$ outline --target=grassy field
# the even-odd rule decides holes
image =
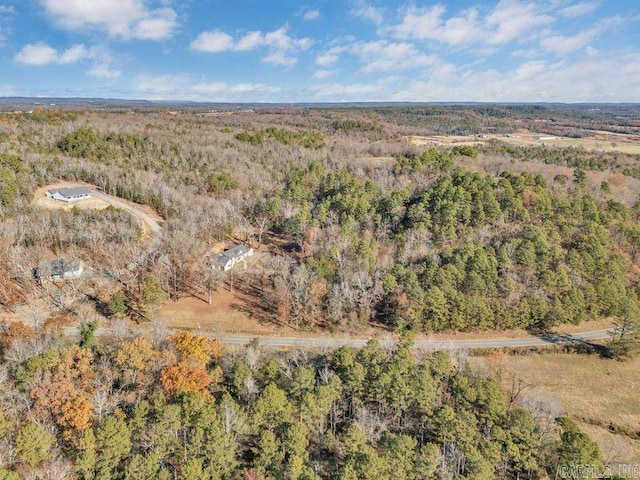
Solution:
[[[557,403],[566,415],[575,420],[583,430],[598,442],[605,459],[613,464],[640,464],[640,358],[627,362],[620,362],[591,355],[555,353],[544,353],[517,357],[509,357],[501,354],[474,360],[494,371],[500,371],[506,387],[515,374],[525,387],[523,394]]]
[[[628,135],[609,132],[595,132],[593,137],[575,138],[556,136],[523,130],[512,133],[508,136],[491,134],[480,137],[472,135],[458,135],[409,136],[406,140],[415,145],[426,146],[431,145],[435,146],[476,145],[486,144],[492,141],[497,140],[515,146],[540,146],[571,147],[582,148],[588,151],[593,150],[607,152],[614,151],[631,154],[640,154],[640,139],[635,135]]]

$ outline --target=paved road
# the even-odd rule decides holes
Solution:
[[[420,339],[416,341],[413,348],[431,350],[485,349],[502,348],[531,347],[570,343],[583,343],[610,338],[613,333],[613,329],[604,329],[570,335],[566,334],[550,334],[537,337],[464,340]],[[341,346],[347,346],[356,348],[363,347],[369,340],[364,338],[334,337],[280,337],[216,334],[211,332],[199,331],[200,335],[217,338],[225,345],[244,345],[250,343],[253,339],[258,338],[261,344],[276,347],[311,348],[337,348]],[[379,337],[382,347],[392,348],[398,340],[391,336]],[[107,328],[100,328],[94,333],[98,336],[116,336],[117,332],[113,329]],[[64,327],[64,333],[69,336],[79,335],[78,327]],[[138,334],[142,333],[147,329],[141,328],[132,329],[129,333]]]
[[[570,343],[581,343],[610,338],[614,330],[604,329],[570,335],[566,334],[549,334],[536,337],[458,340],[450,339],[420,339],[415,341],[414,348],[419,349],[481,349],[531,347]],[[199,334],[220,339],[226,345],[244,345],[250,343],[254,338],[258,338],[262,344],[277,347],[312,348],[337,348],[341,346],[347,346],[356,348],[364,346],[368,340],[364,338],[336,337],[279,337],[240,335],[228,335],[202,331]],[[147,224],[155,236],[162,231],[161,226],[155,219],[142,210],[123,201],[94,189],[93,196],[126,211]],[[379,337],[382,346],[390,348],[397,344],[397,339],[392,336]],[[114,329],[100,328],[96,332],[96,336],[114,336],[118,334]],[[65,327],[64,331],[66,335],[73,336],[80,334],[77,327]],[[142,328],[133,329],[130,333],[137,334],[143,333],[146,329]]]
[[[161,226],[156,220],[141,209],[107,194],[103,192],[95,190],[92,190],[92,195],[93,197],[104,201],[116,207],[126,211],[148,225],[154,234],[161,232]]]

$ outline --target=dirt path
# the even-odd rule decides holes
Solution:
[[[100,191],[93,185],[85,183],[75,183],[59,182],[59,183],[48,185],[37,189],[34,195],[33,203],[39,207],[53,210],[57,209],[66,210],[70,210],[75,207],[82,209],[102,209],[106,208],[110,205],[123,210],[135,217],[156,236],[161,230],[161,226],[158,220],[144,210],[145,207],[140,205],[117,198]],[[64,202],[50,198],[46,196],[46,191],[55,188],[72,188],[75,187],[87,187],[92,193],[91,198],[72,202]]]
[[[97,199],[102,200],[116,207],[126,211],[137,218],[142,222],[146,223],[154,234],[158,234],[162,230],[160,224],[151,216],[141,209],[123,201],[99,191],[93,190],[92,196]]]

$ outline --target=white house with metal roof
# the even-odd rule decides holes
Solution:
[[[78,278],[82,275],[84,267],[83,262],[79,261],[71,261],[61,258],[45,262],[38,267],[34,269],[34,273],[37,279],[41,281],[48,280],[54,282],[63,281]]]
[[[211,268],[227,271],[234,267],[238,262],[242,262],[246,268],[246,257],[252,256],[254,252],[253,248],[242,245],[236,245],[213,257],[210,263]]]
[[[91,190],[85,187],[72,187],[70,188],[51,189],[46,192],[47,197],[66,202],[76,201],[91,198],[92,194]]]

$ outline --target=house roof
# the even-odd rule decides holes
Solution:
[[[249,253],[251,250],[250,248],[244,245],[237,245],[228,249],[223,252],[216,255],[211,259],[211,265],[225,266],[228,262],[241,258]]]
[[[79,270],[81,267],[81,262],[75,262],[69,261],[65,259],[57,258],[59,259],[52,260],[49,265],[50,274],[56,276],[75,271]]]
[[[73,187],[67,188],[53,189],[48,191],[52,194],[57,192],[63,196],[68,198],[80,196],[91,195],[92,191],[85,187]]]
[[[237,245],[235,246],[230,248],[226,250],[222,253],[220,255],[224,256],[230,259],[240,257],[248,253],[249,252],[249,248],[247,246],[243,245]]]

